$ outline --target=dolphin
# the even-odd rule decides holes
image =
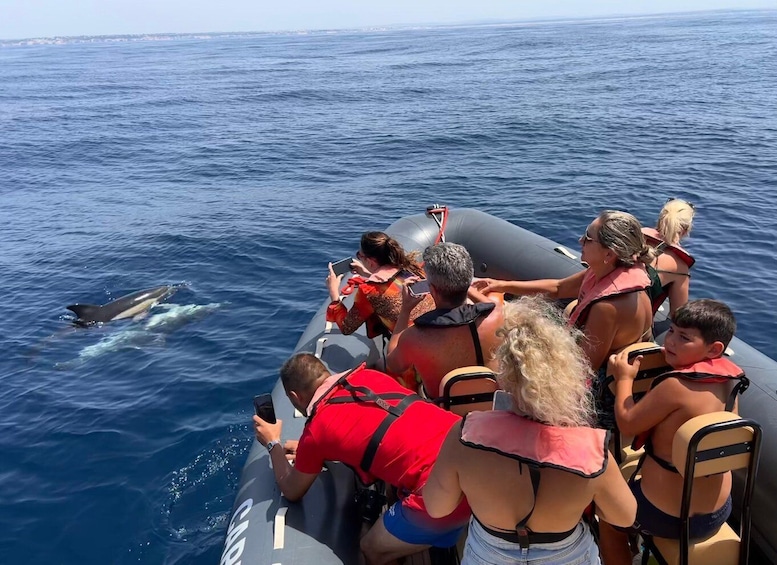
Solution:
[[[88,325],[129,318],[144,313],[160,301],[174,293],[177,288],[171,285],[164,285],[142,290],[118,298],[103,305],[83,304],[73,304],[65,307],[73,312],[78,318],[76,322],[81,325]]]

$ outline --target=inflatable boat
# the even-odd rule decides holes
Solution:
[[[275,482],[266,449],[254,440],[244,467],[236,499],[228,525],[221,565],[359,564],[359,536],[361,520],[356,509],[354,475],[347,467],[337,463],[329,463],[300,502],[290,503],[283,498]],[[422,250],[440,239],[465,245],[473,259],[476,276],[515,280],[563,278],[582,269],[578,253],[501,219],[473,209],[448,210],[433,207],[426,213],[400,219],[385,230],[408,250]],[[772,519],[777,513],[777,475],[771,473],[777,464],[777,401],[777,362],[735,338],[730,345],[731,358],[745,370],[752,384],[740,400],[740,414],[760,422],[765,431],[761,453],[760,469],[752,502],[752,537],[758,554],[768,562],[777,563],[777,523]],[[332,372],[344,371],[362,362],[380,370],[384,366],[382,338],[367,339],[363,326],[354,334],[345,336],[325,320],[327,300],[309,323],[293,352],[312,352],[325,362]],[[283,440],[299,438],[306,418],[292,407],[279,381],[272,392],[276,413],[283,422]],[[664,310],[656,314],[657,341],[661,343],[668,324]],[[352,300],[349,296],[345,304],[350,308]],[[735,493],[742,490],[735,484]]]

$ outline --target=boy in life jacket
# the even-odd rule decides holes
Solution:
[[[635,442],[644,441],[645,453],[640,463],[641,480],[630,479],[630,486],[638,503],[636,527],[640,530],[658,537],[679,539],[681,524],[679,520],[683,479],[671,463],[673,437],[682,424],[697,416],[723,410],[736,411],[736,396],[747,388],[748,382],[742,370],[722,355],[733,337],[736,326],[733,314],[728,306],[718,301],[705,299],[688,302],[676,311],[664,343],[665,358],[673,370],[657,378],[650,389],[638,403],[633,400],[632,387],[642,359],[638,355],[630,365],[626,352],[611,357],[616,385],[615,416],[619,428],[624,434],[638,436]],[[702,539],[712,534],[725,522],[731,511],[731,472],[694,479],[690,525],[691,539]],[[627,534],[602,523],[600,544],[606,565],[631,564],[632,557],[628,547]]]
[[[280,377],[287,395],[293,406],[309,416],[297,445],[280,445],[282,422],[270,423],[253,416],[256,439],[269,450],[276,481],[285,498],[291,501],[299,500],[313,484],[325,461],[339,461],[350,467],[366,485],[380,480],[397,487],[400,500],[390,507],[360,541],[368,565],[380,565],[423,550],[431,546],[448,547],[454,546],[470,516],[470,508],[464,499],[447,517],[433,518],[427,513],[421,492],[448,431],[460,420],[458,416],[420,398],[386,374],[360,366],[344,373],[332,375],[320,360],[310,353],[300,353],[291,357],[281,368]],[[295,452],[295,466],[288,463],[285,451]]]

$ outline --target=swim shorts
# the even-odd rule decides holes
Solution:
[[[637,501],[637,514],[635,528],[645,533],[658,537],[673,539],[679,539],[682,523],[679,517],[672,516],[659,509],[651,503],[643,493],[640,481],[630,481],[629,485]],[[732,509],[732,500],[730,496],[721,508],[712,513],[695,515],[690,517],[690,540],[696,540],[705,539],[716,532],[729,516]]]
[[[436,519],[431,517],[425,512],[407,507],[399,501],[391,506],[383,515],[383,522],[388,532],[401,541],[412,544],[427,545],[444,548],[454,546],[457,542],[469,517],[469,508],[464,516],[457,510],[452,514],[443,518]]]

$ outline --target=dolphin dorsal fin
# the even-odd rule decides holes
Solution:
[[[90,304],[73,304],[65,307],[75,313],[79,320],[86,321],[98,321],[96,315],[102,306]]]

